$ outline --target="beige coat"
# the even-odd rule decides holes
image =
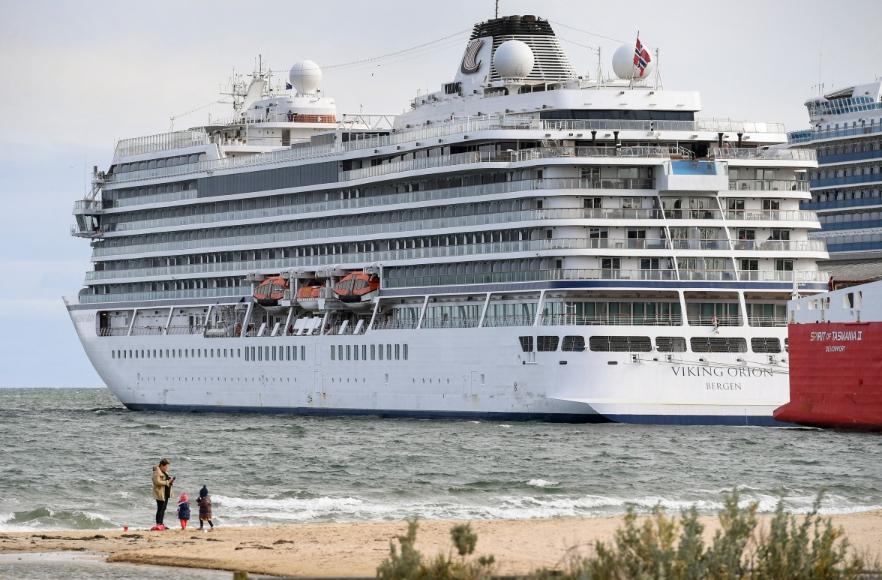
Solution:
[[[154,498],[158,501],[166,501],[166,488],[170,488],[172,483],[170,477],[161,470],[158,465],[153,467],[153,478],[152,476]],[[169,490],[169,497],[171,497],[170,489]]]

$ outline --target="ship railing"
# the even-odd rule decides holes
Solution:
[[[373,324],[372,329],[377,330],[388,330],[411,329],[416,329],[418,321],[417,318],[399,319],[391,317],[377,320]]]
[[[670,242],[673,249],[680,250],[729,250],[730,246],[729,241],[725,239],[675,239]]]
[[[117,336],[124,336],[128,335],[128,326],[124,327],[118,327],[102,328],[98,329],[98,336],[104,337]]]
[[[737,281],[735,270],[712,270],[708,269],[694,270],[680,268],[678,273],[680,280],[710,281]]]
[[[197,289],[116,293],[106,294],[91,294],[83,292],[78,295],[80,303],[140,302],[142,301],[199,298],[219,298],[223,297],[238,298],[250,294],[252,288],[248,286],[207,289]]]
[[[687,319],[690,326],[741,326],[742,320],[738,314],[733,316],[727,315],[716,316],[698,315],[687,315]]]
[[[388,288],[418,287],[429,286],[463,284],[477,284],[517,282],[574,280],[637,280],[641,281],[662,280],[676,280],[675,270],[632,270],[610,269],[547,269],[528,271],[506,272],[467,273],[401,277],[391,277],[384,280],[384,286]]]
[[[822,282],[827,282],[830,277],[829,272],[808,270],[804,271],[786,270],[739,270],[739,279],[743,281],[786,282]]]
[[[773,180],[755,179],[731,179],[729,182],[729,191],[798,191],[802,192],[809,191],[809,182],[805,180],[791,180],[777,179]]]
[[[878,124],[859,127],[825,130],[800,130],[789,133],[788,138],[790,143],[806,143],[812,141],[856,136],[871,135],[877,133],[882,133],[882,123]]]
[[[491,151],[476,151],[440,156],[390,162],[368,167],[340,172],[339,181],[349,181],[374,177],[403,172],[467,164],[492,163],[513,163],[556,158],[674,158],[693,156],[691,152],[679,147],[657,146],[601,146],[597,147],[542,147],[501,152]]]
[[[190,147],[206,145],[210,143],[209,135],[205,131],[184,130],[139,137],[124,139],[117,142],[114,154],[114,164],[119,158],[129,156]]]
[[[172,335],[204,335],[205,327],[201,325],[170,325],[167,330],[167,334]]]
[[[140,195],[133,197],[118,198],[111,200],[106,200],[104,204],[104,209],[128,207],[157,203],[166,203],[178,201],[198,199],[198,194],[197,189],[193,188],[179,191],[160,194]]]
[[[560,314],[554,315],[542,315],[539,319],[539,324],[547,326],[573,326],[617,325],[650,326],[682,326],[682,317],[678,315],[647,316],[643,315],[598,315],[592,316]]]
[[[83,199],[74,201],[73,214],[89,214],[97,212],[105,208],[101,199]]]
[[[352,221],[352,225],[318,228],[300,228],[286,233],[286,241],[316,240],[323,238],[345,237],[355,235],[365,235],[452,228],[526,221],[606,219],[661,219],[660,210],[606,210],[575,208],[556,208],[552,209],[521,210],[493,213],[476,213],[439,217],[438,218],[386,220],[371,224],[357,224],[364,219],[356,215],[342,217],[343,221]],[[106,224],[106,231],[121,231],[120,224]],[[160,249],[161,244],[143,244],[140,246]],[[262,236],[258,235],[247,238],[254,240]],[[442,211],[441,207],[432,211]]]
[[[753,327],[783,327],[787,325],[787,321],[786,317],[780,316],[749,316],[749,325]]]
[[[164,327],[159,325],[148,325],[146,326],[136,326],[132,328],[131,333],[132,336],[161,335],[164,334]]]
[[[726,210],[722,211],[710,208],[664,209],[666,219],[671,220],[718,220],[722,218],[735,221],[797,221],[818,222],[817,212],[804,210]]]
[[[827,252],[826,240],[800,240],[796,241],[784,240],[766,240],[762,241],[754,240],[733,240],[732,244],[734,251],[802,251]]]
[[[535,316],[517,315],[512,315],[508,316],[487,316],[483,323],[483,327],[498,327],[521,326],[532,326],[535,321]]]
[[[709,157],[715,159],[737,160],[741,159],[748,160],[802,161],[817,161],[817,157],[816,152],[812,149],[786,148],[766,148],[760,147],[748,148],[726,147],[714,147],[710,149]]]
[[[496,193],[511,193],[521,191],[572,189],[618,189],[649,190],[653,188],[653,180],[632,178],[592,180],[573,178],[545,178],[532,180],[522,180],[492,184],[369,196],[364,196],[310,203],[295,204],[255,209],[212,213],[195,216],[186,216],[117,222],[108,224],[108,231],[129,231],[159,227],[211,223],[268,217],[280,217],[290,213],[291,217],[310,219],[309,213],[360,208],[477,196]],[[660,210],[655,210],[657,214],[653,219],[661,219]],[[605,210],[618,213],[624,210]]]
[[[421,321],[420,328],[425,329],[460,328],[470,328],[477,327],[480,319],[473,317],[426,317]]]
[[[190,220],[200,217],[212,218],[207,222],[277,216],[287,207],[295,214],[343,209],[353,209],[383,205],[410,203],[500,193],[546,189],[653,189],[653,179],[623,178],[605,178],[598,180],[571,178],[544,178],[448,188],[425,190],[369,196],[350,197],[342,199],[267,208],[191,216]],[[138,197],[104,203],[104,208],[143,205],[159,201],[172,201],[197,198],[196,189],[187,191]],[[117,231],[169,225],[179,225],[195,223],[182,217],[120,222],[117,226]]]
[[[582,131],[583,135],[575,135],[582,140],[592,138],[591,131],[624,131],[655,132],[660,131],[750,133],[771,133],[784,134],[785,126],[779,123],[772,123],[708,119],[700,119],[692,121],[675,121],[659,120],[653,121],[594,119],[550,119],[546,120],[520,115],[503,115],[460,118],[433,124],[394,130],[390,135],[377,136],[370,139],[357,141],[343,149],[377,148],[417,141],[427,140],[456,134],[492,130],[569,131],[575,132]]]

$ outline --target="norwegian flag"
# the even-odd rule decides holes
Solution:
[[[651,60],[650,54],[642,44],[638,34],[636,42],[635,51],[633,59],[633,64],[639,71],[639,76],[643,78],[646,68]]]

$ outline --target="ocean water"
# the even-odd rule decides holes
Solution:
[[[0,389],[0,530],[143,528],[152,524],[151,468],[164,455],[172,460],[171,474],[176,475],[175,495],[184,490],[194,497],[205,483],[214,499],[214,514],[218,525],[399,519],[414,515],[424,518],[516,518],[621,514],[630,502],[645,511],[659,504],[675,510],[694,504],[708,514],[720,508],[722,491],[740,487],[744,498],[759,501],[761,511],[771,511],[780,497],[795,511],[808,510],[818,492],[825,490],[824,512],[841,513],[882,507],[882,440],[879,436],[792,428],[589,425],[269,416],[245,414],[184,414],[128,411],[106,390]]]

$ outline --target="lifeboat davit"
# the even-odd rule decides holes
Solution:
[[[368,304],[379,292],[380,281],[378,276],[365,273],[366,272],[351,272],[344,277],[334,286],[333,291],[339,300],[351,308]]]
[[[280,276],[273,276],[265,279],[256,287],[253,293],[253,299],[261,306],[268,310],[277,310],[282,308],[278,303],[285,298],[285,293],[289,287],[288,281],[284,278]]]
[[[299,306],[305,310],[310,310],[312,311],[320,309],[318,304],[321,293],[322,286],[318,281],[313,281],[299,287],[296,296],[296,301]]]

